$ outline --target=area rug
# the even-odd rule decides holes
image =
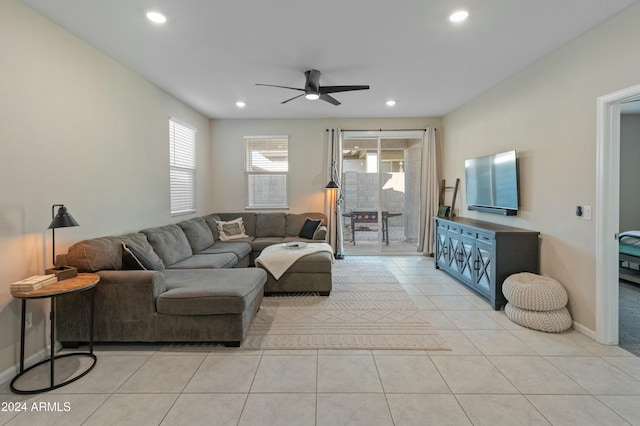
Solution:
[[[414,303],[391,272],[387,270],[383,262],[374,260],[340,260],[333,265],[333,288],[330,296],[324,297],[314,293],[294,293],[265,297],[261,308],[251,326],[242,347],[248,349],[402,349],[425,350],[449,350],[443,339],[433,329],[418,306]]]

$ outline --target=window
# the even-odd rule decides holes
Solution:
[[[271,136],[269,137],[245,137],[245,207],[249,209],[256,208],[288,208],[288,136]]]
[[[176,215],[192,213],[196,211],[196,137],[196,130],[177,122],[170,118],[169,123],[170,159],[170,184],[171,214]]]

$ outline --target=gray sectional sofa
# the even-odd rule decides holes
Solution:
[[[235,240],[233,242],[246,242],[250,244],[251,250],[248,261],[250,266],[255,266],[255,261],[264,247],[274,244],[294,241],[315,242],[325,242],[327,229],[326,225],[327,217],[321,213],[304,213],[300,214],[243,212],[241,213],[218,213],[205,216],[204,220],[209,224],[215,240],[219,240],[216,221],[229,221],[241,217],[248,237]],[[302,227],[307,218],[321,220],[322,224],[311,239],[306,239],[299,236]]]
[[[263,269],[250,267],[262,249],[268,245],[290,241],[325,241],[326,227],[320,226],[311,239],[298,237],[307,217],[327,221],[322,213],[287,214],[283,213],[243,213],[216,214],[198,217],[175,224],[145,229],[137,233],[84,240],[71,246],[66,254],[58,261],[78,268],[78,272],[96,272],[101,279],[95,290],[94,342],[220,342],[229,346],[239,346],[244,338],[251,322],[261,305],[267,274]],[[80,292],[57,298],[57,338],[64,343],[89,341],[91,292]],[[242,216],[247,237],[220,242],[217,222],[236,219]]]

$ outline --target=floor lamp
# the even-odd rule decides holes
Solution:
[[[334,207],[334,212],[335,216],[334,221],[334,235],[336,243],[336,250],[338,249],[337,244],[337,238],[339,222],[338,219],[338,206],[341,201],[341,198],[339,180],[337,176],[336,161],[332,159],[331,175],[331,179],[325,187],[329,192],[330,202]],[[344,259],[344,254],[336,251],[334,255],[335,259]]]

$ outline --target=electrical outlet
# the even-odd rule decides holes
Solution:
[[[32,313],[30,312],[28,312],[25,317],[25,329],[27,329],[31,328],[33,324],[32,319]]]

